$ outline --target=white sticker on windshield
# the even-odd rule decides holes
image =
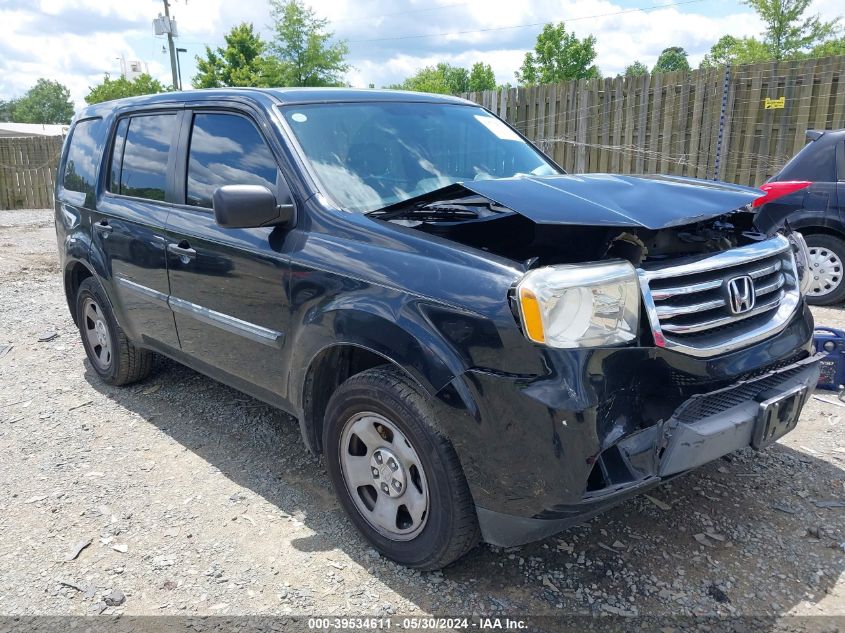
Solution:
[[[520,141],[521,139],[516,133],[500,120],[492,116],[474,115],[476,119],[486,127],[499,138],[505,140],[509,140]]]
[[[291,115],[291,119],[296,122],[300,122],[301,123],[307,121],[307,117],[304,113],[296,112]]]

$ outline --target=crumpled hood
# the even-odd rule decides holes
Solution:
[[[634,227],[657,229],[692,223],[736,211],[764,194],[761,190],[720,182],[670,176],[634,176],[603,174],[532,176],[461,182],[462,186],[520,214],[539,224],[559,224]]]

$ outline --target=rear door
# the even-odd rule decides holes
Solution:
[[[109,171],[106,175],[106,191],[100,199],[92,224],[94,250],[103,258],[104,269],[110,272],[111,297],[123,319],[122,324],[134,338],[163,345],[178,350],[179,344],[172,312],[168,305],[169,286],[166,265],[165,225],[173,192],[172,174],[175,157],[175,146],[181,122],[181,114],[178,110],[131,114],[118,119],[110,139]]]
[[[276,193],[281,176],[277,160],[253,112],[227,109],[199,109],[187,114],[180,141],[180,163],[178,167],[181,205],[172,207],[167,226],[170,303],[174,313],[182,350],[194,358],[233,377],[232,383],[249,391],[254,386],[286,397],[286,365],[282,354],[289,317],[289,304],[286,290],[289,257],[282,249],[285,231],[277,227],[246,229],[222,228],[216,224],[211,203],[212,194],[218,187],[229,184],[259,184]]]

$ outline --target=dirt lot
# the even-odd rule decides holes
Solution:
[[[0,212],[0,614],[302,614],[337,615],[438,613],[519,614],[570,613],[777,615],[845,613],[845,507],[818,507],[817,501],[845,500],[845,405],[836,404],[835,393],[819,391],[809,403],[798,429],[768,451],[738,453],[627,503],[589,523],[530,546],[506,550],[482,546],[442,573],[417,574],[390,563],[362,542],[334,500],[323,465],[304,451],[294,421],[277,411],[170,361],[162,361],[150,379],[127,388],[105,387],[88,366],[61,289],[50,212]],[[817,323],[845,326],[842,310],[816,310]],[[57,334],[51,341],[39,342],[47,332]]]

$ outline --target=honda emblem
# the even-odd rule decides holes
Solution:
[[[733,278],[728,281],[728,287],[729,305],[730,309],[733,314],[740,314],[745,313],[753,309],[755,305],[755,293],[754,282],[750,276],[746,275]]]

